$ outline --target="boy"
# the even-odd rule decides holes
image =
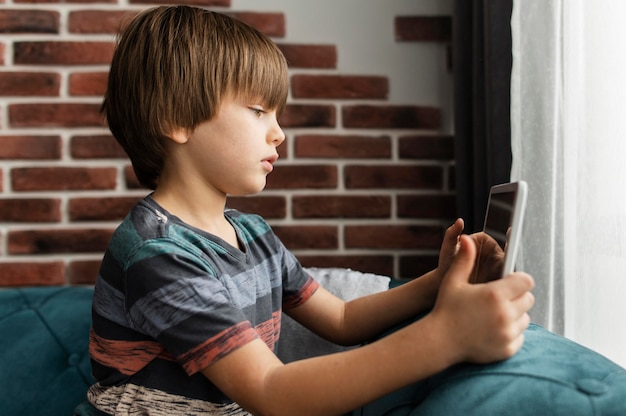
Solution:
[[[459,219],[446,231],[437,269],[399,288],[346,303],[333,296],[308,276],[260,217],[225,209],[227,196],[260,193],[278,155],[276,149],[285,138],[277,120],[286,103],[288,84],[286,61],[276,46],[256,30],[225,15],[190,7],[160,7],[140,13],[123,30],[111,65],[108,88],[102,105],[112,133],[128,153],[139,181],[154,192],[136,205],[116,231],[105,254],[95,288],[90,349],[96,382],[87,395],[94,407],[107,414],[195,415],[342,414],[462,361],[485,363],[509,358],[521,347],[533,300],[531,276],[518,272],[497,281],[475,286],[468,283],[480,235],[462,236],[463,223]],[[346,352],[284,364],[272,353],[278,338],[282,310],[323,337],[345,345],[357,345],[432,308],[426,316],[377,341]]]

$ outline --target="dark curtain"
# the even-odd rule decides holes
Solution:
[[[482,229],[489,189],[493,184],[509,182],[511,165],[510,100],[510,79],[512,62],[510,21],[513,0],[455,0],[453,20],[453,59],[454,91],[457,212],[466,222],[466,232],[473,232]]]

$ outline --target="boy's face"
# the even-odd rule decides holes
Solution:
[[[238,196],[259,193],[266,185],[266,177],[273,169],[273,164],[278,157],[276,149],[284,140],[285,136],[277,121],[276,111],[264,108],[257,102],[244,102],[230,98],[225,98],[218,112],[211,120],[201,123],[188,137],[186,143],[173,147],[175,168],[184,171],[185,185],[209,187],[220,193]]]

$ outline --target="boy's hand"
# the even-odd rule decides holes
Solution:
[[[470,279],[471,283],[482,283],[498,279],[502,277],[500,274],[503,267],[504,259],[504,252],[497,242],[491,237],[483,232],[478,232],[470,235],[477,248],[476,267],[472,271]],[[459,238],[464,229],[464,222],[460,217],[446,230],[440,251],[437,272],[440,280],[445,276],[453,262],[459,248]]]
[[[530,291],[534,285],[532,278],[525,273],[514,273],[499,280],[479,285],[470,284],[469,279],[474,265],[476,254],[475,242],[471,237],[464,235],[459,237],[459,250],[442,281],[432,316],[441,327],[450,343],[456,362],[466,361],[484,363],[496,361],[508,358],[515,354],[523,344],[524,332],[530,322],[528,311],[534,303],[534,298]]]
[[[475,264],[470,279],[470,283],[483,283],[496,280],[502,277],[502,273],[504,266],[504,262],[505,252],[494,238],[483,232],[479,232],[470,235],[476,246],[478,251]]]
[[[441,279],[445,276],[453,262],[459,248],[459,239],[464,227],[464,222],[460,217],[446,230],[440,251],[439,256],[437,271]]]

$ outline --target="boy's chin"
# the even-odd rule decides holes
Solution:
[[[252,196],[261,193],[265,188],[265,184],[264,182],[262,186],[251,187],[247,189],[243,189],[236,192],[230,193],[228,193],[228,196],[237,197],[241,197]]]

